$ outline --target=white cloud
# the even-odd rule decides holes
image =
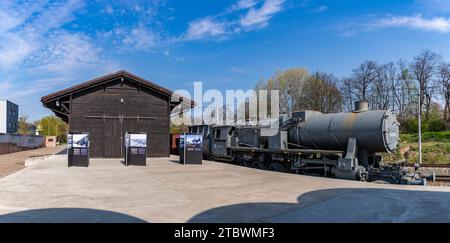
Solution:
[[[7,71],[13,69],[19,69],[26,59],[29,65],[30,60],[39,62],[44,60],[31,59],[32,57],[45,51],[49,53],[49,49],[43,50],[54,40],[54,32],[61,28],[65,24],[74,19],[73,12],[80,9],[84,6],[84,1],[80,0],[75,0],[59,1],[55,3],[50,3],[42,0],[22,3],[4,2],[1,3],[0,18],[5,21],[0,21],[0,71]],[[64,45],[64,42],[59,42],[58,45]]]
[[[82,34],[73,34],[61,31],[62,32],[55,33],[51,36],[49,36],[48,41],[36,52],[25,61],[25,65],[30,68],[33,69],[49,71],[55,73],[64,73],[76,71],[85,68],[93,67],[101,62],[101,49],[93,45],[91,40],[86,36]]]
[[[104,11],[109,14],[113,14],[114,13],[114,9],[111,5],[107,5]]]
[[[29,28],[40,33],[44,33],[55,28],[58,28],[71,21],[75,19],[74,12],[80,9],[85,6],[84,0],[66,0],[66,1],[54,3],[55,4],[50,4],[46,7],[45,11],[40,12],[32,21],[28,27]]]
[[[265,0],[261,8],[251,8],[245,16],[241,18],[240,23],[240,25],[247,28],[256,27],[263,27],[267,26],[268,22],[274,15],[282,10],[282,4],[286,1],[284,0]]]
[[[233,72],[231,73],[242,74],[246,74],[247,72],[247,70],[241,67],[233,66],[229,68],[229,71]]]
[[[318,7],[313,10],[314,13],[320,13],[324,12],[328,10],[328,6],[326,5],[322,5]]]
[[[34,1],[28,2],[23,2],[20,4],[16,4],[12,1],[0,1],[0,33],[6,32],[16,28],[20,26],[33,14],[41,11],[45,5],[47,1],[45,0],[38,0]]]
[[[221,13],[214,16],[207,16],[193,21],[188,24],[188,29],[182,38],[177,39],[177,41],[194,40],[213,38],[224,38],[234,34],[266,27],[273,16],[281,11],[282,11],[285,0],[239,0],[232,6]]]
[[[413,29],[418,29],[422,30],[440,32],[445,33],[450,31],[450,18],[440,17],[428,18],[430,19],[423,18],[420,14],[415,16],[394,16],[382,19],[377,21],[372,24],[373,26],[378,28],[395,27],[403,27]]]
[[[232,11],[246,9],[250,8],[256,5],[260,1],[256,0],[239,0],[237,3],[230,8],[230,11]]]
[[[35,48],[34,44],[23,38],[19,34],[11,33],[3,33],[0,38],[0,69],[10,69],[30,55]]]
[[[0,91],[0,97],[13,100],[16,102],[19,100],[26,98],[31,95],[33,95],[51,90],[53,87],[63,85],[72,79],[67,76],[55,76],[53,77],[34,80],[34,81],[27,84],[20,83],[16,83],[12,84],[11,81],[7,81],[0,84],[3,87]]]
[[[190,40],[203,39],[201,38],[211,37],[215,37],[220,36],[226,33],[225,28],[225,23],[222,23],[214,20],[208,17],[206,18],[200,19],[189,23],[189,26],[186,35],[186,39]]]
[[[127,47],[123,49],[145,50],[147,51],[152,49],[157,46],[160,40],[160,38],[158,34],[152,31],[144,26],[139,26],[134,28],[130,31],[129,30],[125,31],[121,30],[119,32],[125,34],[123,38],[123,44]]]

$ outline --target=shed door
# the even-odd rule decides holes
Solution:
[[[109,158],[122,158],[124,153],[124,137],[126,132],[133,133],[137,133],[144,132],[140,130],[139,123],[145,120],[151,120],[155,117],[148,117],[132,116],[128,117],[123,115],[115,116],[101,115],[99,116],[86,116],[86,118],[94,119],[98,119],[98,121],[104,123],[104,134],[103,139],[99,139],[103,144],[97,147],[103,147],[102,157]],[[146,147],[150,148],[148,143]],[[149,141],[147,139],[147,144]]]
[[[105,123],[104,144],[105,147],[103,151],[104,151],[104,157],[107,158],[121,158],[122,156],[122,140],[120,119],[105,119],[104,122]]]

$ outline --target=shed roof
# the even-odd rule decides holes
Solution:
[[[153,82],[140,77],[124,70],[120,70],[120,71],[105,75],[73,86],[50,94],[42,97],[41,100],[44,103],[48,102],[55,99],[71,94],[76,93],[82,90],[112,81],[122,77],[128,78],[133,80],[141,84],[145,87],[151,90],[155,91],[164,95],[170,97],[174,94],[174,92],[157,84]],[[185,102],[190,102],[193,107],[194,103],[188,99],[180,96]]]
[[[139,83],[142,87],[152,91],[156,92],[169,98],[173,96],[170,106],[173,107],[179,104],[184,104],[186,108],[191,108],[195,106],[195,104],[193,101],[178,94],[153,82],[140,77],[124,70],[120,70],[120,71],[105,75],[73,86],[50,94],[42,97],[41,100],[44,106],[50,109],[55,112],[55,114],[62,118],[63,120],[67,121],[67,111],[63,111],[55,107],[56,103],[61,100],[66,99],[72,95],[88,89],[124,78]]]

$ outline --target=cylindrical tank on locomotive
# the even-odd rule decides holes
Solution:
[[[399,133],[399,124],[394,113],[388,110],[378,110],[366,111],[365,110],[356,112],[323,114],[319,112],[305,111],[293,113],[292,119],[296,121],[294,125],[288,129],[288,137],[289,142],[311,149],[330,150],[346,150],[349,138],[352,137],[356,138],[359,150],[364,150],[369,153],[386,152],[392,152],[398,147]]]

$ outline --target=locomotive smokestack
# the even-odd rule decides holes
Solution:
[[[366,101],[356,101],[354,104],[355,108],[353,112],[363,112],[368,111],[368,102]]]

